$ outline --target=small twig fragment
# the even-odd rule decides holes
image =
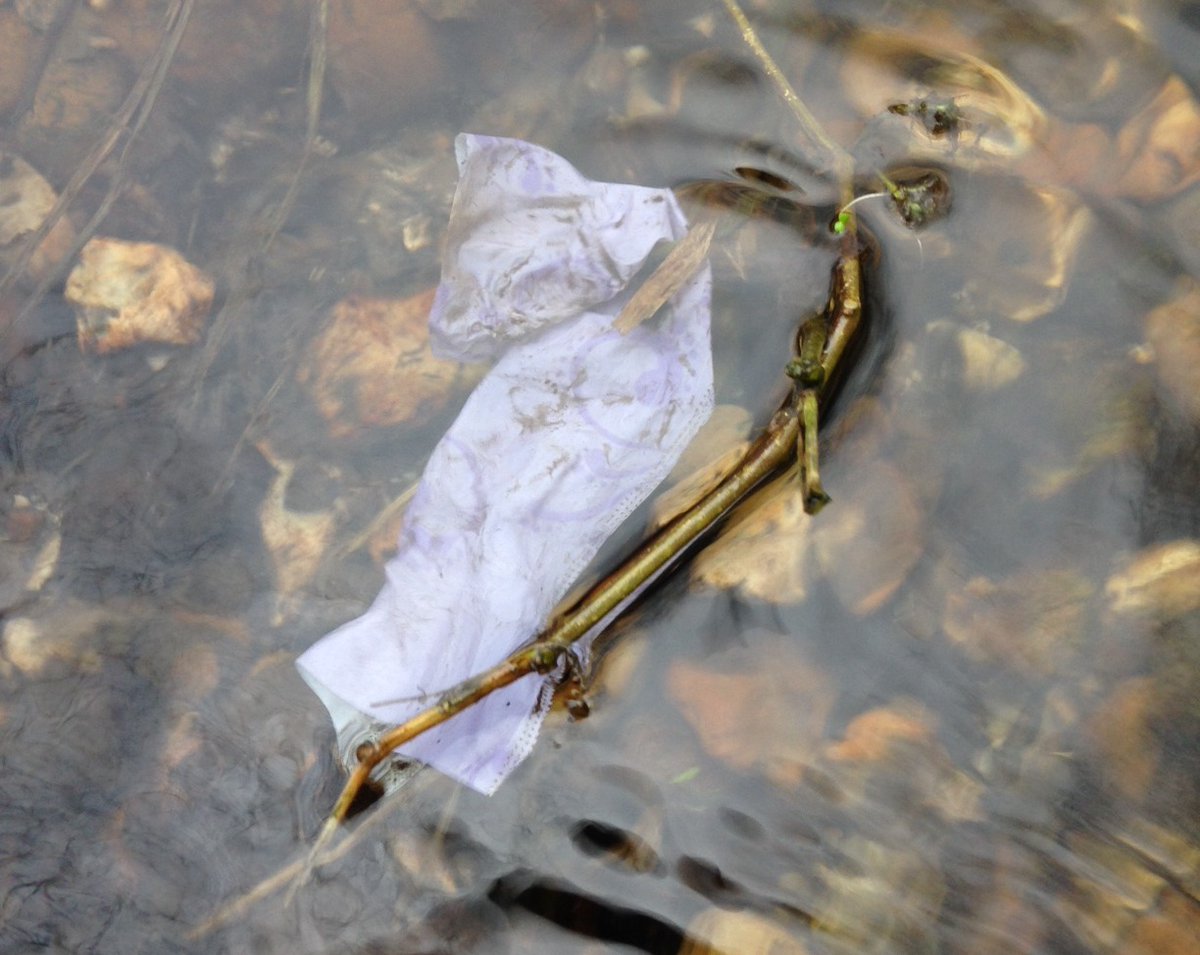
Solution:
[[[715,230],[715,223],[707,222],[693,227],[686,236],[677,243],[658,267],[637,290],[622,309],[614,323],[614,327],[622,334],[627,334],[635,327],[652,317],[701,267],[707,256]]]

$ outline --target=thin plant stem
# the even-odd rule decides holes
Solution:
[[[306,89],[306,127],[304,144],[300,158],[291,176],[287,191],[278,206],[273,221],[263,244],[263,253],[268,251],[292,213],[304,172],[316,147],[323,97],[324,80],[327,62],[327,41],[329,0],[312,0],[309,31],[309,66]]]
[[[817,432],[818,426],[818,395],[814,389],[806,389],[800,393],[801,413],[801,452],[799,457],[804,509],[806,513],[814,514],[831,500],[824,490],[820,478]]]
[[[329,0],[311,0],[308,43],[309,63],[306,85],[306,116],[305,137],[301,153],[289,179],[288,186],[279,203],[266,219],[263,240],[249,261],[241,263],[243,278],[213,320],[205,345],[194,371],[194,398],[191,408],[192,415],[198,414],[203,406],[204,381],[227,339],[244,315],[247,303],[255,294],[251,276],[260,258],[269,252],[293,212],[303,178],[317,146],[328,54],[328,24]],[[246,426],[235,448],[234,455],[240,449],[255,421],[264,412],[269,401],[269,396],[261,401]],[[226,465],[226,472],[234,464],[232,454]]]
[[[830,137],[790,84],[786,76],[766,49],[753,26],[736,0],[723,0],[724,5],[740,31],[743,40],[755,55],[769,78],[775,85],[783,99],[795,116],[811,144],[824,154],[824,162],[816,165],[824,165],[837,174],[839,179],[847,179],[853,167],[853,161],[850,155]]]

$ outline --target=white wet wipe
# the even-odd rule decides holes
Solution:
[[[685,219],[670,190],[589,181],[558,155],[522,141],[463,134],[456,141],[460,180],[451,215],[442,277],[429,322],[436,352],[447,358],[496,361],[432,455],[404,518],[397,554],[387,563],[385,586],[366,613],[321,639],[297,660],[301,673],[328,706],[342,743],[375,724],[396,725],[426,708],[447,688],[497,663],[542,630],[550,613],[611,533],[661,482],[713,408],[709,266],[704,264],[658,315],[623,334],[612,327],[636,276],[659,241],[678,241],[688,232]],[[426,763],[481,792],[491,793],[532,748],[552,694],[551,678],[533,673],[482,700],[399,750],[403,756]]]

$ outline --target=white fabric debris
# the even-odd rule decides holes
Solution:
[[[461,134],[456,144],[460,178],[449,225],[442,279],[429,321],[436,351],[447,358],[498,359],[433,453],[405,517],[397,554],[387,563],[385,587],[365,614],[323,638],[297,660],[301,673],[328,706],[343,743],[370,723],[396,725],[435,702],[439,693],[500,661],[542,629],[554,607],[611,533],[662,480],[712,409],[709,267],[706,263],[655,318],[622,335],[611,325],[633,289],[627,287],[658,242],[680,240],[688,227],[671,191],[588,181],[561,157],[522,141]],[[483,793],[491,793],[531,749],[551,696],[550,678],[533,674],[497,692],[400,749],[403,756],[426,763]]]

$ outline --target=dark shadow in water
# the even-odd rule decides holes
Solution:
[[[657,918],[650,913],[616,905],[583,893],[567,881],[536,876],[532,873],[519,871],[503,877],[495,882],[488,894],[490,899],[505,910],[520,909],[588,938],[625,945],[652,955],[676,955],[685,937],[678,928]]]

